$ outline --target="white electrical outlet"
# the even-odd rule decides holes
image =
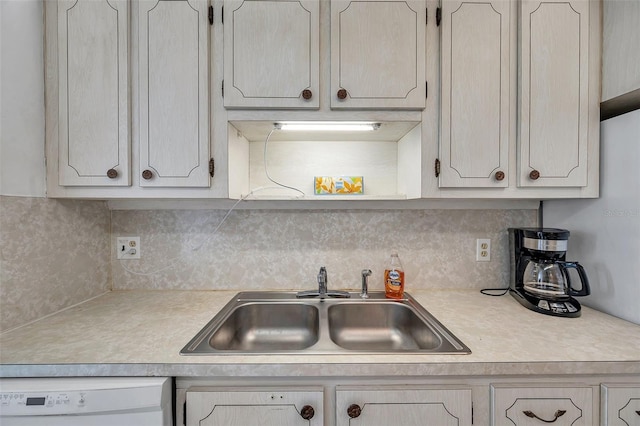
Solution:
[[[116,237],[116,249],[117,259],[141,259],[140,244],[140,237]]]
[[[491,239],[476,239],[476,261],[487,262],[491,260]]]

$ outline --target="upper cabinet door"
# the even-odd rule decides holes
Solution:
[[[58,65],[59,111],[58,124],[59,146],[59,184],[63,186],[130,186],[130,145],[129,128],[130,122],[128,90],[129,86],[128,71],[129,6],[127,0],[59,0],[58,5]]]
[[[523,0],[521,6],[520,71],[520,121],[519,186],[557,186],[578,187],[587,186],[587,153],[589,133],[589,1],[544,0]]]
[[[224,0],[224,105],[228,108],[319,108],[319,0]]]
[[[385,0],[331,0],[331,108],[424,109],[426,100],[425,61],[426,54],[425,49],[426,4],[424,0],[411,1]]]
[[[451,1],[445,0],[442,4],[441,38],[442,42],[441,135],[440,155],[441,163],[440,187],[507,187],[509,174],[508,157],[512,125],[515,121],[515,87],[511,86],[512,77],[515,85],[515,42],[511,28],[512,14],[512,3],[507,1],[488,2],[481,0]]]
[[[140,152],[140,186],[188,187],[209,187],[209,85],[208,81],[209,43],[208,2],[204,0],[140,0],[139,5]]]

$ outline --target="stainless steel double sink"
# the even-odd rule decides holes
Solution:
[[[358,293],[351,293],[349,298],[299,299],[294,292],[240,292],[180,351],[180,355],[263,354],[341,354],[354,353],[467,354],[472,351],[453,335],[410,295],[406,293],[402,300],[386,299],[383,292],[371,292],[368,299],[362,299]]]

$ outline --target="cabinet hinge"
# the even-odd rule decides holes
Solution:
[[[221,92],[223,98],[224,96],[224,80],[222,80],[221,88]]]
[[[471,422],[473,425],[474,421],[474,407],[472,402],[471,411]]]
[[[183,407],[183,425],[186,425],[187,423],[187,411],[186,402],[185,400]]]
[[[441,17],[442,13],[440,6],[436,10],[436,25],[439,26],[440,26],[442,15]]]
[[[435,177],[439,177],[440,173],[440,168],[441,168],[440,164],[440,160],[436,158],[435,161]]]
[[[212,5],[210,5],[208,9],[208,17],[210,25],[213,25],[214,17],[214,10]]]
[[[222,6],[221,11],[221,23],[224,24],[224,6]]]
[[[209,161],[209,173],[210,177],[214,177],[215,168],[213,156]]]
[[[428,81],[425,81],[425,98],[428,98]]]
[[[425,25],[428,25],[428,9],[425,9]]]

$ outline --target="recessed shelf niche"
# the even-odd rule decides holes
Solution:
[[[233,165],[229,174],[229,196],[234,199],[279,200],[396,200],[421,198],[421,146],[422,136],[421,127],[417,121],[380,122],[377,130],[366,132],[339,132],[335,131],[289,132],[276,129],[273,121],[229,121],[228,127],[229,164]],[[356,195],[314,195],[314,176],[363,176],[364,193]],[[273,184],[268,177],[281,184],[298,189],[303,193]]]

